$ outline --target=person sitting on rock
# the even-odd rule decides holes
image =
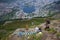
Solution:
[[[46,19],[46,26],[45,30],[48,29],[49,29],[50,20],[48,19]]]
[[[46,19],[46,24],[50,24],[50,20],[48,19]]]

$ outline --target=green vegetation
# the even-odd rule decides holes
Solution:
[[[44,18],[34,18],[30,20],[24,20],[26,21],[20,20],[14,20],[10,23],[3,25],[2,23],[0,26],[0,30],[4,30],[1,32],[0,33],[0,39],[5,40],[6,37],[8,37],[8,35],[12,33],[12,32],[18,28],[25,28],[26,27],[26,23],[29,27],[33,26],[32,23],[33,21],[34,23],[34,25],[38,25],[44,22]]]
[[[58,32],[53,28],[50,28],[48,32],[54,34]]]
[[[57,38],[60,39],[60,32],[59,32],[57,33],[56,34]]]

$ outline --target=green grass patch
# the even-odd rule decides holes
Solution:
[[[58,32],[53,28],[50,28],[48,32],[54,34]]]
[[[60,32],[57,32],[56,35],[57,40],[60,40]]]

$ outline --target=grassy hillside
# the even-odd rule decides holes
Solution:
[[[26,27],[26,23],[29,27],[29,28],[33,26],[32,23],[33,21],[35,26],[40,24],[44,22],[45,22],[45,18],[34,18],[30,20],[12,20],[12,22],[11,23],[3,24],[0,25],[0,39],[4,40],[7,39],[5,38],[9,36],[8,35],[12,33],[12,32],[18,28],[25,28]],[[54,18],[49,18],[52,20]]]
[[[44,18],[34,18],[30,20],[20,21],[22,20],[15,20],[10,23],[4,25],[0,25],[0,31],[1,29],[0,36],[0,40],[2,37],[2,40],[5,40],[5,37],[9,35],[10,33],[18,28],[25,28],[26,24],[30,27],[33,26],[32,23],[33,21],[35,26],[36,25],[40,24],[44,22]]]

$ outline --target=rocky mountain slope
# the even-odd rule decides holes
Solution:
[[[26,1],[22,0],[14,0],[10,1],[12,0],[7,1],[7,0],[6,1],[2,0],[0,2],[0,18],[1,20],[14,19],[19,18],[17,19],[21,18],[25,18],[38,17],[44,17],[49,16],[53,14],[54,16],[55,12],[59,12],[60,10],[59,6],[60,8],[60,2],[59,4],[60,1],[56,0],[52,1],[48,0],[48,1],[43,0],[39,1],[40,0],[36,1],[38,0],[28,0],[30,1],[24,0]],[[27,13],[22,10],[27,10],[25,9],[26,7],[24,6],[28,6],[29,11],[31,8],[31,10],[34,9],[34,12],[30,13]],[[31,6],[33,7],[30,7]],[[22,16],[21,17],[21,15],[22,15]]]
[[[58,13],[60,13],[60,1],[56,1],[58,2],[54,2],[50,4],[46,5],[41,9],[44,11],[46,11],[44,10],[48,11],[48,13],[55,15]]]

